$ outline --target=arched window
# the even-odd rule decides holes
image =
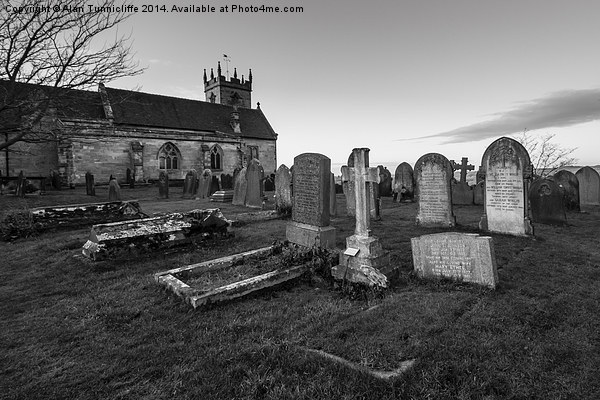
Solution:
[[[167,141],[160,149],[158,153],[159,167],[160,170],[175,170],[180,169],[181,154],[175,145]]]
[[[211,167],[209,168],[212,170],[222,170],[222,166],[223,152],[219,145],[215,145],[211,148],[210,153],[210,163]]]

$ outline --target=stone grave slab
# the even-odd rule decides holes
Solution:
[[[391,172],[384,166],[379,164],[380,181],[378,185],[379,193],[379,197],[392,197],[392,177]]]
[[[113,202],[116,201],[121,201],[121,196],[120,187],[116,179],[111,177],[112,179],[109,180],[109,201]]]
[[[596,170],[588,166],[584,166],[575,173],[579,183],[580,206],[583,212],[600,205],[600,176]]]
[[[159,175],[158,184],[159,194],[159,198],[164,199],[169,198],[169,179],[168,174],[164,171],[160,171]]]
[[[194,198],[198,190],[198,176],[195,170],[191,169],[186,175],[184,180],[183,193],[182,197],[185,199],[189,199]]]
[[[437,278],[442,277],[480,284],[495,289],[498,283],[498,277],[492,237],[480,236],[476,234],[449,232],[426,235],[411,239],[414,267],[417,274],[424,278]]]
[[[246,171],[248,170],[244,166],[237,174],[234,179],[234,192],[232,202],[233,205],[245,205],[246,196],[247,188]]]
[[[493,142],[486,150],[482,158],[482,165],[480,170],[485,173],[484,212],[479,225],[482,230],[521,236],[530,235],[534,233],[530,217],[528,191],[532,175],[532,166],[528,152],[521,144],[512,138],[502,137]]]
[[[456,222],[452,207],[452,196],[451,181],[453,177],[453,169],[448,159],[443,155],[436,153],[428,153],[419,158],[415,165],[414,170],[416,187],[415,196],[418,202],[416,224],[427,227],[451,227],[455,226]]]
[[[286,215],[291,214],[292,206],[291,190],[292,178],[290,170],[286,165],[282,164],[277,170],[275,176],[275,208],[279,214],[283,214]]]
[[[246,207],[259,208],[263,208],[263,189],[264,171],[262,166],[257,159],[252,159],[249,163],[247,168],[246,175],[247,187],[245,203]]]
[[[85,175],[86,185],[86,195],[93,196],[95,196],[95,191],[94,176],[91,172],[87,171]]]

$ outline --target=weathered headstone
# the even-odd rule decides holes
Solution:
[[[493,241],[491,237],[480,236],[476,234],[450,232],[427,235],[411,239],[414,268],[417,274],[423,278],[442,277],[480,284],[494,289],[498,283],[498,278]]]
[[[221,174],[221,184],[222,190],[232,190],[233,188],[233,176],[230,174]]]
[[[337,203],[336,194],[335,177],[333,173],[330,173],[330,217],[335,217],[337,214]]]
[[[164,198],[169,198],[169,179],[168,174],[164,171],[160,171],[159,176],[158,182],[159,194],[159,198],[166,199]]]
[[[455,226],[456,222],[452,207],[452,202],[451,181],[453,177],[453,169],[448,159],[443,155],[436,153],[429,153],[419,158],[414,168],[416,186],[415,195],[418,204],[416,222],[419,225],[429,227],[451,227]]]
[[[135,186],[135,178],[134,174],[130,168],[127,168],[126,171],[126,182],[132,190]]]
[[[549,179],[539,178],[532,183],[529,190],[529,198],[531,206],[531,211],[532,221],[552,225],[562,225],[566,224],[566,216],[563,201],[563,192],[555,182]]]
[[[480,181],[474,186],[473,190],[474,204],[477,205],[482,205],[484,204],[484,200],[485,182],[483,179],[482,181]]]
[[[330,159],[322,154],[312,153],[305,153],[295,157],[293,177],[294,202],[292,210],[292,220],[286,225],[286,236],[289,241],[307,247],[316,247],[335,248],[335,228],[330,226]]]
[[[220,190],[220,186],[218,177],[216,176],[212,176],[211,178],[211,182],[209,190],[209,196]]]
[[[479,225],[480,229],[490,231],[515,235],[533,235],[533,227],[531,223],[528,202],[528,190],[532,174],[532,166],[528,152],[520,143],[513,139],[506,137],[502,137],[491,143],[483,154],[481,170],[485,173],[484,212]]]
[[[575,174],[566,170],[561,170],[554,174],[553,178],[560,188],[563,194],[563,202],[566,210],[580,211],[579,186],[579,181]]]
[[[291,173],[286,165],[282,164],[277,170],[275,176],[275,207],[276,211],[280,214],[291,214],[292,207],[291,190]]]
[[[390,265],[389,253],[384,251],[378,238],[372,236],[370,228],[370,204],[371,198],[368,185],[372,184],[377,185],[379,178],[378,168],[369,168],[369,149],[365,148],[353,148],[354,166],[346,169],[347,181],[354,183],[355,191],[356,226],[354,234],[346,239],[346,250],[341,257],[340,264],[332,268],[332,274],[335,279],[365,284],[369,286],[387,287],[389,279],[396,269]]]
[[[394,182],[394,192],[396,197],[396,201],[401,202],[410,202],[414,201],[414,174],[412,166],[405,161],[397,166],[395,171]]]
[[[15,191],[15,195],[18,197],[25,197],[26,180],[24,176],[23,171],[21,170],[18,176],[18,178]]]
[[[264,170],[257,159],[252,159],[248,165],[246,173],[247,186],[246,199],[245,204],[247,207],[258,208],[262,208],[263,204],[263,192],[262,188],[264,176]]]
[[[379,197],[392,197],[392,176],[390,171],[383,165],[378,165],[380,177],[380,181],[378,185],[379,191]]]
[[[111,175],[111,179],[109,181],[109,201],[121,201],[121,198],[120,187],[116,179]]]
[[[210,196],[209,192],[210,192],[212,180],[212,170],[208,169],[204,169],[202,173],[199,177],[198,189],[197,193],[199,198],[206,198]]]
[[[50,171],[51,184],[52,188],[57,190],[61,190],[61,179],[60,175],[58,171],[54,169]]]
[[[94,176],[91,172],[87,171],[85,175],[86,185],[86,195],[93,196],[95,196],[95,191]]]
[[[356,206],[354,181],[349,181],[349,176],[348,169],[354,167],[354,157],[351,153],[346,166],[341,167],[343,191],[345,196],[346,202],[347,215],[351,216],[355,216],[355,208]]]
[[[183,199],[189,199],[194,198],[197,191],[197,174],[195,170],[190,170],[186,175],[184,180],[183,193]]]
[[[274,181],[275,177],[275,174],[270,174],[269,176],[265,178],[264,185],[264,191],[266,191],[270,192],[275,190],[275,185]]]
[[[576,176],[579,182],[580,208],[584,211],[591,209],[596,206],[600,205],[600,176],[596,170],[588,166],[584,166],[576,172]]]
[[[457,164],[453,161],[451,161],[454,170],[460,170],[460,181],[452,184],[452,200],[453,204],[458,205],[472,205],[474,201],[474,195],[473,190],[467,182],[466,178],[468,170],[474,170],[475,166],[468,164],[468,158],[463,156],[461,164]]]
[[[234,190],[232,202],[233,205],[245,205],[246,194],[247,190],[247,185],[246,174],[247,168],[245,167],[239,171],[235,177],[234,182]]]

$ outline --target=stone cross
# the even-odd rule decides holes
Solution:
[[[355,185],[356,219],[355,236],[367,237],[371,236],[370,225],[370,194],[367,185],[379,183],[380,177],[377,167],[369,167],[369,148],[357,148],[353,149],[354,167],[343,167],[342,172],[343,180],[348,181],[353,181]]]
[[[461,172],[460,181],[462,183],[466,183],[467,170],[468,171],[473,170],[476,168],[472,165],[468,164],[468,158],[466,157],[462,157],[461,164],[458,164],[453,161],[455,160],[451,160],[452,166],[455,171],[458,170],[462,171]]]

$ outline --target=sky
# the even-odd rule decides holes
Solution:
[[[357,1],[295,0],[153,0],[153,5],[165,5],[168,12],[137,12],[119,27],[119,34],[131,34],[135,56],[147,69],[142,75],[111,81],[107,86],[180,97],[204,100],[202,73],[221,64],[225,74],[224,53],[230,58],[228,69],[246,77],[250,68],[253,75],[252,103],[258,102],[279,137],[277,143],[278,164],[292,165],[294,156],[306,152],[320,152],[332,159],[332,172],[345,162],[354,147],[370,148],[370,165],[386,164],[390,170],[403,161],[413,165],[420,156],[434,151],[457,161],[466,156],[471,164],[479,166],[486,147],[498,137],[518,135],[526,129],[528,135],[555,134],[553,141],[566,148],[573,148],[578,165],[600,165],[600,1],[594,0],[385,0]],[[301,13],[231,12],[232,6],[263,6],[302,7]],[[171,12],[173,6],[182,7],[193,5],[215,6],[215,13]],[[149,1],[133,0],[140,8]],[[219,11],[228,5],[228,13]]]

